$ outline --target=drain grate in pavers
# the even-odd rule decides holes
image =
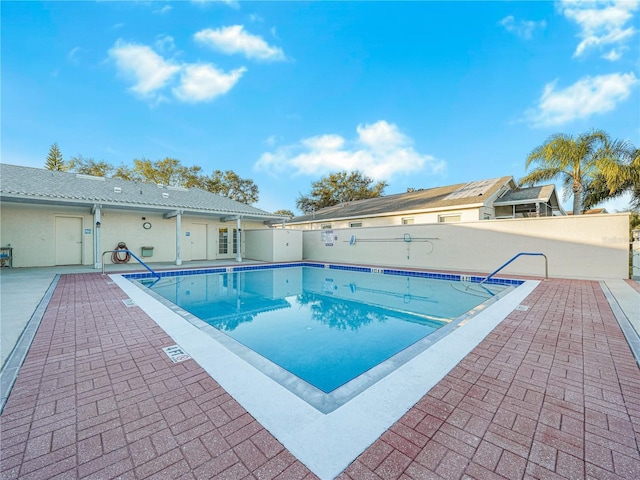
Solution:
[[[175,364],[186,360],[191,359],[190,355],[185,352],[182,348],[177,345],[175,345],[168,347],[163,347],[163,350]]]
[[[517,305],[514,310],[519,311],[528,311],[530,307],[526,305]]]
[[[123,299],[122,301],[126,307],[132,307],[136,306],[135,302],[132,299],[128,298],[127,299]]]

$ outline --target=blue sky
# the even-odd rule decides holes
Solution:
[[[208,175],[216,169],[233,171],[259,185],[260,201],[255,205],[266,210],[294,209],[297,196],[310,193],[311,183],[332,171],[359,169],[371,177],[389,182],[385,194],[509,175],[519,178],[525,174],[524,162],[529,152],[554,133],[580,134],[597,127],[640,146],[640,3],[629,1],[487,2],[248,2],[202,1],[2,2],[1,162],[43,168],[50,146],[57,141],[65,160],[77,155],[118,165],[138,159],[178,158],[185,166],[200,165]],[[616,202],[609,209],[624,208],[625,202]]]

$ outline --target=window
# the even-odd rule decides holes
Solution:
[[[461,219],[461,215],[457,214],[455,215],[439,215],[438,218],[438,222],[441,223],[448,223],[459,222]]]
[[[219,228],[219,254],[227,254],[228,252],[228,229],[226,228]]]
[[[321,224],[321,229],[331,229],[332,227],[332,225],[330,224]]]
[[[350,228],[357,228],[362,227],[362,222],[360,221],[358,222],[350,222],[349,225]]]
[[[414,218],[402,218],[402,223],[403,225],[407,225],[414,224]]]
[[[219,228],[218,249],[218,255],[224,255],[229,253],[229,243],[232,242],[232,253],[236,254],[237,250],[238,230],[234,228],[232,231],[232,235],[230,239],[228,228]]]
[[[237,253],[237,249],[238,233],[237,229],[233,229],[233,253],[235,254]]]

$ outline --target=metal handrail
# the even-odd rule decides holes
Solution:
[[[104,256],[108,253],[118,253],[122,252],[130,254],[134,258],[152,274],[159,279],[162,277],[152,269],[132,252],[126,249],[119,249],[117,250],[104,251],[102,254],[102,274],[105,275],[105,269]]]
[[[508,261],[486,277],[486,278],[479,283],[481,284],[487,281],[496,274],[500,271],[519,257],[524,255],[531,256],[540,256],[544,257],[545,261],[545,279],[548,279],[548,261],[547,256],[542,253],[520,252]]]

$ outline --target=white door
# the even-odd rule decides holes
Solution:
[[[229,234],[229,228],[218,228],[218,245],[217,258],[228,258],[231,256],[229,246],[230,241]]]
[[[191,224],[190,230],[191,250],[191,260],[207,260],[207,224]]]
[[[82,225],[83,219],[79,217],[55,217],[55,265],[80,265],[82,262],[82,240],[83,236]]]
[[[237,251],[237,229],[233,228],[217,228],[218,236],[218,245],[217,258],[235,258]]]

